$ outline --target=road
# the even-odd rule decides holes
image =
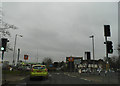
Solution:
[[[118,74],[114,73],[109,73],[108,75],[104,76],[105,75],[101,73],[101,75],[95,74],[89,74],[85,73],[81,74],[76,73],[72,72],[74,73],[66,72],[58,72],[60,73],[56,72],[51,72],[53,73],[49,73],[49,77],[48,79],[40,78],[35,78],[32,80],[30,80],[29,76],[26,77],[22,80],[16,84],[13,85],[16,86],[38,86],[49,84],[50,86],[50,84],[52,85],[59,84],[57,85],[62,84],[75,84],[73,85],[78,84],[84,84],[88,85],[92,84],[90,85],[95,84],[118,84],[118,81],[119,83],[117,76],[118,78]],[[7,85],[10,86],[14,86],[12,85]]]
[[[25,78],[23,81],[22,80],[20,84],[16,85],[17,86],[25,86],[34,85],[47,84],[96,84],[92,82],[87,80],[84,80],[79,77],[68,75],[67,75],[63,73],[50,73],[49,76],[49,78],[45,80],[43,77],[43,79],[41,78],[33,79],[32,81],[28,78],[30,77]]]

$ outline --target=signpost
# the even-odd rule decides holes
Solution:
[[[68,60],[70,63],[70,72],[72,72],[72,63],[74,62],[74,58],[72,56],[68,58]]]

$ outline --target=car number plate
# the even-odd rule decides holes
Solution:
[[[41,71],[36,71],[39,72],[43,72]]]

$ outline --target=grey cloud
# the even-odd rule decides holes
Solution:
[[[41,57],[40,61],[42,61],[42,58],[45,57],[49,56],[53,57],[54,60],[62,60],[58,57],[64,57],[72,55],[72,54],[76,56],[84,56],[84,52],[87,51],[91,51],[92,53],[92,41],[89,37],[91,34],[95,35],[95,53],[96,59],[103,58],[105,54],[104,37],[104,24],[110,24],[111,26],[112,37],[108,39],[113,41],[116,46],[118,39],[117,41],[118,36],[117,31],[118,31],[117,22],[117,14],[117,3],[104,3],[106,2],[100,3],[80,3],[82,2],[74,3],[67,3],[63,2],[59,3],[48,3],[50,2],[45,3],[43,2],[37,3],[31,2],[33,3],[22,3],[18,2],[20,3],[3,3],[3,7],[5,15],[3,20],[13,23],[19,27],[19,29],[15,31],[12,32],[12,36],[15,36],[16,33],[22,33],[23,37],[22,39],[18,39],[17,42],[17,48],[20,47],[22,51],[21,52],[21,56],[22,56],[26,53],[30,54],[31,61],[36,61],[36,51],[38,48],[39,57]],[[11,41],[14,42],[14,38],[11,38]],[[117,55],[117,52],[113,54]],[[11,57],[12,59],[12,54]]]

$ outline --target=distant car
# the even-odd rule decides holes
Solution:
[[[115,70],[118,72],[120,72],[120,69]]]
[[[109,69],[109,72],[116,72],[112,69]]]
[[[44,78],[48,79],[48,70],[45,65],[33,65],[30,73],[30,80],[31,80],[36,77],[40,77],[40,78],[44,77]]]
[[[27,71],[30,71],[30,67],[28,65],[26,68]]]
[[[55,69],[58,71],[62,69],[59,67]]]
[[[97,71],[98,72],[102,71],[102,69],[98,68]]]
[[[86,73],[87,71],[88,70],[82,69],[82,73]]]

